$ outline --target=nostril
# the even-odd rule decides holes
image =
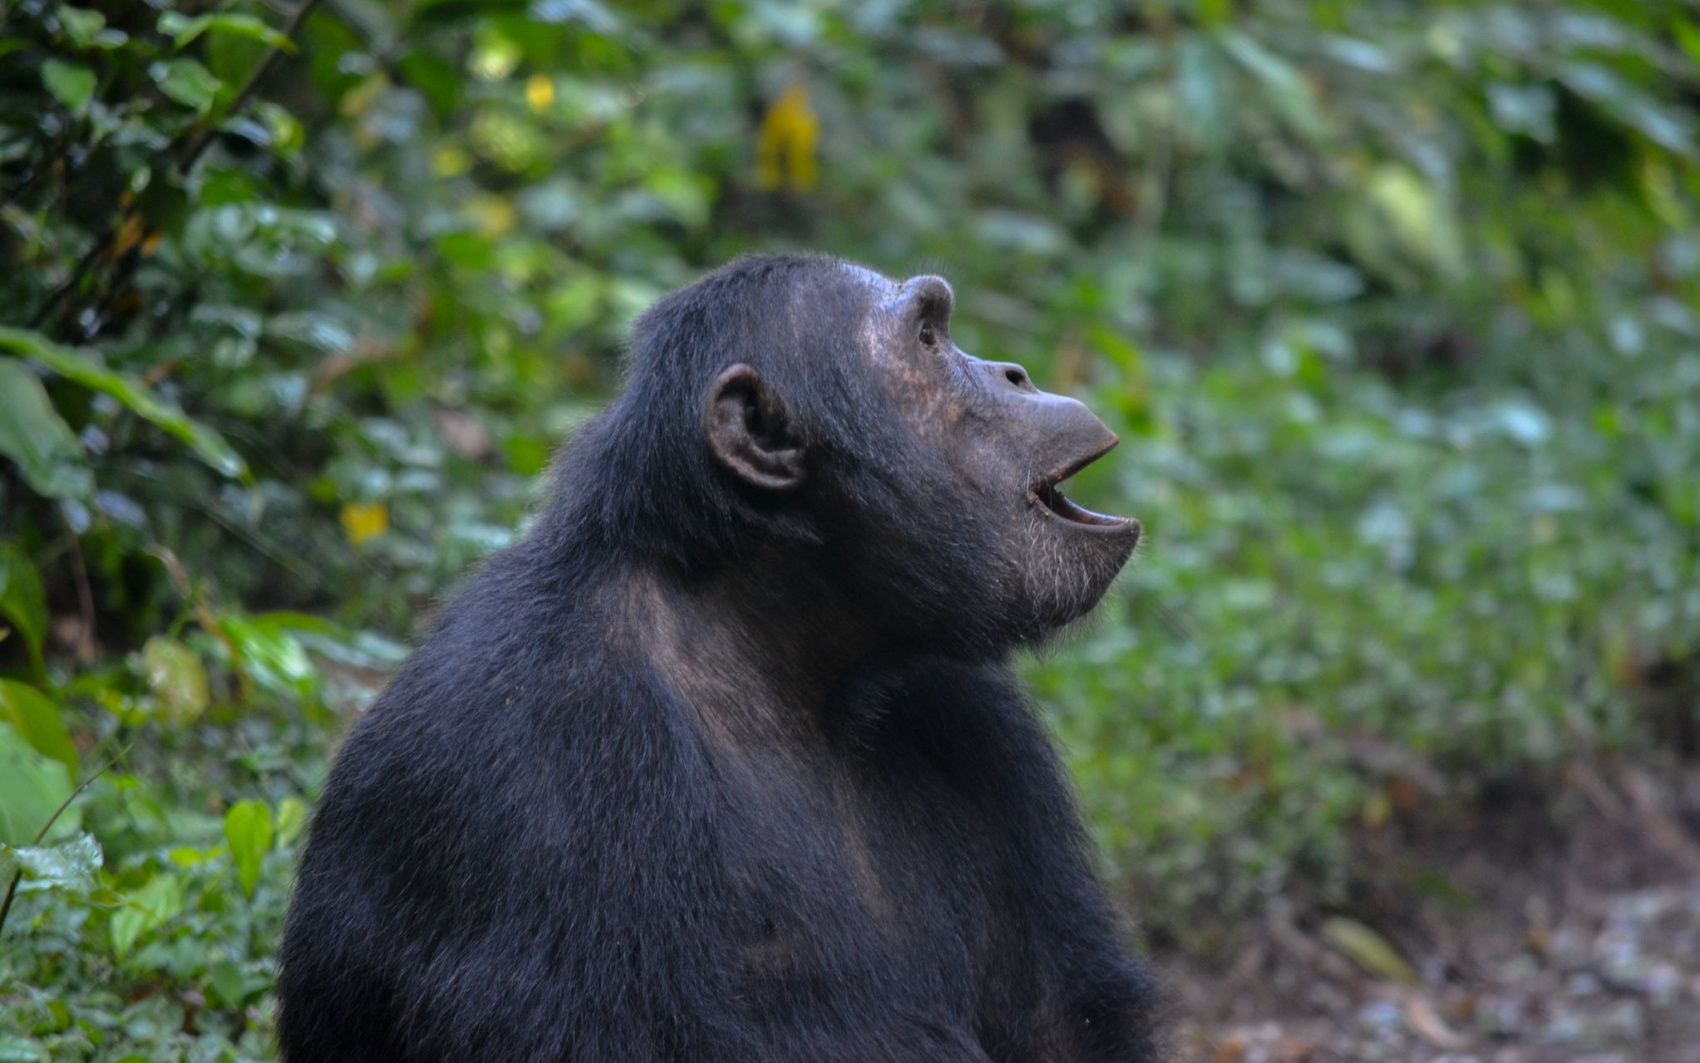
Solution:
[[[1021,368],[1012,366],[1005,369],[1004,376],[1011,384],[1017,387],[1023,387],[1028,385],[1028,379],[1025,373]]]

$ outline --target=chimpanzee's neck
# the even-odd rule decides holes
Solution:
[[[882,645],[879,625],[809,564],[774,550],[705,577],[688,576],[666,567],[641,567],[629,571],[630,630],[646,632],[647,644],[640,647],[710,731],[736,742],[765,742],[775,738],[825,734],[833,730],[832,699],[862,662],[892,652]]]

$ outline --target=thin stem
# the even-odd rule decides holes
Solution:
[[[82,628],[78,641],[77,656],[80,661],[86,663],[94,658],[96,650],[96,609],[86,560],[81,549],[79,536],[69,517],[61,510],[70,537],[70,555],[77,591]]]
[[[85,790],[127,755],[130,747],[126,746],[111,758],[70,793],[51,814],[32,840],[32,845],[39,845],[56,821]],[[4,900],[0,902],[0,932],[3,929],[21,879],[22,871],[21,866],[12,876],[7,888]]]

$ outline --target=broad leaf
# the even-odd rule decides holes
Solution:
[[[41,69],[42,81],[51,93],[69,110],[75,113],[81,113],[92,98],[97,82],[96,76],[92,70],[82,65],[65,63],[54,59],[49,59],[43,62]]]
[[[0,614],[23,640],[38,670],[42,665],[42,647],[50,619],[47,608],[44,589],[35,567],[20,549],[10,543],[0,543]]]
[[[256,41],[289,53],[295,52],[295,45],[289,38],[253,16],[233,13],[209,14],[191,18],[177,12],[167,12],[160,17],[158,27],[161,32],[171,37],[176,48],[181,49],[205,33],[219,33]]]
[[[1229,54],[1260,82],[1268,100],[1288,126],[1311,142],[1320,144],[1328,139],[1330,126],[1320,109],[1311,88],[1299,71],[1283,58],[1267,49],[1255,39],[1238,31],[1224,29],[1221,33],[1222,44]]]
[[[204,114],[211,108],[224,83],[194,59],[181,58],[154,63],[148,70],[162,93],[171,99]]]
[[[307,813],[305,804],[298,798],[290,797],[282,800],[279,805],[276,820],[277,843],[284,846],[293,844],[307,824]]]
[[[156,875],[143,886],[125,897],[122,908],[113,914],[110,925],[111,939],[115,954],[121,957],[127,954],[142,935],[176,916],[184,907],[184,890],[182,882],[175,874],[161,873]]]
[[[106,18],[101,12],[64,5],[60,5],[55,12],[66,35],[78,48],[87,48],[95,44],[98,36],[106,23]]]
[[[260,685],[282,693],[301,695],[309,690],[316,677],[316,673],[303,645],[291,632],[288,623],[266,615],[245,616],[231,615],[223,618],[219,625],[235,645],[239,655],[238,665]]]
[[[1668,150],[1689,159],[1700,157],[1696,144],[1695,121],[1685,109],[1666,106],[1612,70],[1602,65],[1588,62],[1575,62],[1564,67],[1559,75],[1564,84],[1580,95],[1592,101],[1619,120]]]
[[[245,895],[252,897],[257,886],[264,858],[272,846],[274,834],[271,814],[267,805],[251,800],[245,800],[233,805],[226,815],[224,826],[225,835]]]
[[[207,464],[223,475],[230,477],[246,476],[247,468],[241,456],[214,430],[191,419],[174,405],[160,398],[141,381],[109,369],[90,351],[55,344],[36,332],[0,326],[0,347],[34,359],[62,377],[111,397],[135,414],[187,445]],[[0,413],[4,413],[5,399],[0,396]],[[0,424],[0,439],[5,428]]]
[[[180,725],[192,722],[204,712],[209,702],[208,684],[204,668],[199,658],[184,644],[174,639],[155,637],[148,641],[141,654],[142,671],[151,691],[159,704],[162,717],[169,723]]]
[[[70,774],[64,764],[41,754],[8,722],[0,721],[0,842],[17,848],[33,845],[53,814],[72,793],[73,787]],[[55,824],[54,833],[63,833],[74,828],[76,822],[75,809],[68,809]]]
[[[72,778],[77,773],[78,754],[65,725],[58,705],[38,690],[24,683],[8,679],[0,679],[0,719],[6,720],[38,752],[65,765]]]
[[[98,886],[98,873],[102,865],[102,850],[97,840],[91,834],[81,833],[70,840],[55,846],[27,847],[0,846],[0,850],[19,871],[24,890],[63,890],[83,894],[92,893]]]
[[[12,359],[0,359],[0,455],[16,463],[30,487],[44,497],[75,498],[86,496],[93,489],[92,475],[84,462],[75,435],[56,412],[41,383],[22,362]],[[0,334],[0,346],[6,346],[4,336]]]

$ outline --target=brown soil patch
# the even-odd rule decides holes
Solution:
[[[1473,1060],[1496,1063],[1700,1063],[1700,770],[1692,764],[1659,769],[1610,764],[1573,767],[1542,781],[1507,780],[1448,807],[1419,809],[1357,839],[1354,878],[1362,885],[1343,912],[1295,903],[1302,917],[1268,917],[1219,963],[1157,953],[1173,992],[1179,1058],[1214,1063],[1277,1061]],[[1394,966],[1380,964],[1342,941],[1339,922],[1365,927],[1395,954]],[[1398,959],[1410,967],[1410,980],[1394,978]]]

